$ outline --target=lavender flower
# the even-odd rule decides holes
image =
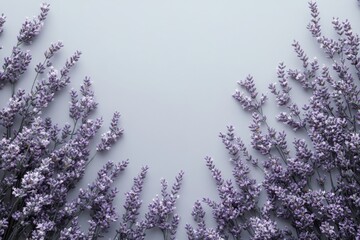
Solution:
[[[33,18],[32,20],[26,19],[21,28],[18,37],[18,45],[22,44],[20,43],[25,43],[30,44],[35,37],[40,33],[40,31],[44,24],[44,22],[50,9],[50,5],[45,3],[42,3],[40,7],[41,12],[38,16]]]
[[[69,113],[70,113],[70,117],[74,119],[74,124],[75,126],[80,118],[83,123],[88,119],[88,118],[90,114],[97,106],[98,105],[94,98],[94,93],[91,88],[92,88],[92,84],[90,80],[90,78],[86,77],[83,82],[83,83],[80,88],[81,95],[82,95],[81,99],[78,99],[78,94],[73,88],[70,92],[71,99]],[[116,123],[112,122],[113,126],[115,124],[116,126]],[[116,118],[112,120],[116,122]]]
[[[68,199],[68,195],[83,176],[87,165],[94,157],[90,157],[90,146],[92,138],[96,135],[102,125],[102,118],[89,119],[90,112],[97,107],[89,78],[85,78],[80,90],[83,97],[80,101],[80,123],[71,125],[66,123],[62,128],[50,118],[42,116],[42,112],[55,98],[57,93],[64,89],[70,82],[70,70],[78,61],[81,53],[77,51],[65,62],[65,66],[59,71],[52,66],[51,59],[64,45],[60,42],[53,43],[44,53],[45,59],[36,66],[35,70],[36,74],[30,91],[20,89],[16,90],[16,84],[21,78],[29,65],[31,57],[28,51],[23,49],[24,43],[29,44],[39,34],[49,10],[49,4],[42,4],[39,15],[32,20],[26,20],[21,29],[18,38],[18,44],[14,47],[10,57],[5,58],[3,69],[0,73],[0,88],[9,83],[12,87],[12,95],[8,102],[0,111],[0,174],[1,178],[0,189],[0,239],[96,239],[109,228],[111,223],[118,218],[112,203],[117,191],[110,186],[118,175],[128,165],[127,161],[117,164],[109,162],[100,171],[96,180],[88,189],[80,192],[79,197],[72,201]],[[119,114],[115,113],[110,130],[111,135],[107,135],[107,141],[103,141],[107,149],[118,139],[122,131],[117,125]],[[91,218],[89,232],[82,232],[77,220],[80,213],[86,210],[90,212]],[[1,30],[5,19],[3,14],[0,18]]]
[[[122,217],[122,220],[115,236],[114,239],[118,240],[121,239],[145,239],[146,232],[151,229],[159,229],[163,234],[163,239],[175,239],[177,230],[180,220],[180,216],[175,212],[176,208],[175,206],[176,202],[179,197],[178,193],[179,193],[184,173],[182,171],[178,174],[170,191],[168,189],[168,184],[163,178],[161,181],[161,196],[157,195],[148,206],[148,211],[145,215],[145,219],[138,219],[139,212],[142,202],[140,195],[142,191],[144,182],[148,169],[147,165],[141,169],[141,171],[138,176],[134,179],[134,183],[130,191],[127,192],[124,206],[125,212]]]
[[[87,209],[91,211],[91,220],[89,220],[90,225],[89,230],[87,236],[88,239],[97,239],[104,232],[110,227],[110,223],[117,221],[117,215],[113,206],[112,203],[116,195],[117,191],[116,189],[110,189],[110,187],[116,177],[125,169],[129,162],[127,161],[120,163],[116,164],[109,162],[98,172],[98,176],[94,183],[88,186],[88,189],[84,191],[80,191],[78,203],[79,203],[80,209]]]
[[[256,240],[272,240],[284,238],[283,237],[281,233],[278,229],[275,222],[271,221],[272,220],[267,220],[256,218],[252,218],[251,220],[251,224],[254,229],[254,234],[253,239]]]
[[[186,225],[187,234],[190,240],[191,239],[199,239],[206,238],[205,234],[206,230],[205,215],[206,214],[201,205],[201,203],[200,201],[196,201],[193,207],[192,213],[191,214],[197,224],[198,228],[196,230],[189,224]]]
[[[148,170],[148,166],[144,166],[139,174],[134,180],[134,184],[129,192],[125,194],[126,197],[124,206],[125,212],[122,217],[122,221],[115,237],[115,239],[143,239],[145,235],[146,225],[142,222],[138,221],[138,217],[140,209],[142,202],[140,195],[142,191],[145,178]]]
[[[317,59],[311,60],[296,40],[293,44],[294,50],[302,65],[302,69],[286,69],[284,62],[278,65],[277,74],[279,87],[274,83],[269,86],[270,91],[275,97],[275,101],[280,108],[284,109],[276,119],[293,129],[308,133],[308,138],[296,138],[292,141],[293,148],[289,147],[287,136],[284,131],[278,131],[270,126],[262,109],[264,101],[257,99],[258,94],[253,79],[249,76],[239,84],[245,89],[245,93],[236,90],[233,96],[247,112],[251,114],[253,119],[249,127],[251,132],[251,147],[262,155],[262,165],[258,161],[252,165],[264,172],[264,179],[259,187],[248,177],[249,169],[245,164],[247,160],[253,159],[241,139],[237,137],[232,126],[228,126],[228,132],[219,134],[229,154],[233,167],[233,174],[235,181],[223,179],[220,169],[215,168],[212,158],[206,157],[206,165],[211,172],[217,186],[220,202],[204,197],[204,201],[212,210],[212,214],[216,222],[216,234],[225,239],[310,239],[359,239],[359,202],[359,146],[358,141],[360,95],[354,73],[359,77],[359,36],[354,33],[348,19],[342,22],[336,17],[332,22],[339,39],[328,38],[322,34],[317,3],[312,1],[308,3],[311,13],[311,21],[307,28],[333,63],[330,67],[324,66],[320,69]],[[213,239],[206,234],[210,230],[205,223],[205,212],[198,200],[192,212],[197,228],[187,225],[186,229],[189,239]],[[307,102],[301,106],[291,99],[290,92],[292,88],[290,80],[298,81],[301,87],[311,94]],[[265,204],[260,207],[256,200],[262,190],[265,196]]]
[[[220,233],[215,230],[215,229],[206,227],[205,218],[205,214],[206,214],[202,206],[200,201],[196,201],[194,206],[193,207],[192,215],[194,219],[197,224],[197,229],[194,229],[190,224],[186,224],[186,228],[188,239],[193,240],[205,239],[214,240],[222,240],[225,238],[222,238]]]
[[[110,125],[110,130],[102,135],[101,141],[99,145],[98,143],[97,150],[98,151],[100,151],[109,150],[113,144],[117,141],[122,134],[123,133],[123,129],[120,129],[118,126],[118,122],[120,117],[120,113],[119,112],[115,112]]]
[[[45,51],[44,55],[46,59],[49,59],[54,56],[55,53],[57,52],[64,46],[62,42],[60,41],[55,42],[57,43],[52,43],[48,49],[48,50]]]
[[[22,74],[26,71],[29,64],[31,60],[31,56],[28,51],[23,51],[19,48],[18,47],[14,47],[12,51],[11,56],[4,59],[5,61],[3,65],[3,71],[0,71],[0,89],[4,87],[4,85],[8,83],[15,84],[20,78]]]
[[[61,41],[59,41],[55,43],[52,43],[48,49],[44,52],[45,59],[44,61],[37,64],[35,70],[36,73],[39,74],[43,74],[46,69],[46,68],[51,66],[52,64],[50,61],[50,60],[54,55],[57,52],[64,46]]]
[[[248,151],[244,143],[241,138],[235,136],[235,128],[231,125],[227,127],[227,132],[226,134],[222,133],[219,134],[220,139],[221,138],[224,145],[228,151],[229,155],[231,155],[231,159],[229,159],[233,162],[237,162],[239,159],[243,159],[250,162],[255,166],[259,165],[258,164],[258,159],[253,158],[253,157]],[[211,158],[206,158],[209,159]]]
[[[3,28],[4,25],[6,21],[6,16],[3,14],[1,14],[0,17],[0,33],[2,33],[4,29]]]
[[[145,224],[147,229],[156,228],[160,229],[162,232],[165,240],[170,239],[175,239],[176,234],[180,219],[179,215],[175,213],[176,207],[175,208],[176,201],[179,197],[178,193],[180,189],[184,173],[181,171],[176,178],[176,180],[169,193],[168,190],[168,186],[167,182],[163,178],[161,181],[161,187],[162,185],[161,194],[161,198],[158,194],[148,206],[148,211],[145,215]]]
[[[312,17],[311,21],[308,25],[307,27],[308,29],[311,33],[313,37],[318,38],[321,36],[321,30],[320,23],[319,12],[317,7],[317,3],[315,1],[311,1],[309,2],[309,6],[311,13],[311,17]]]
[[[3,127],[8,128],[8,129],[14,125],[14,121],[17,113],[23,108],[25,104],[25,100],[24,95],[25,97],[25,91],[23,90],[18,90],[16,94],[12,97],[10,99],[8,105],[1,110],[0,115],[1,123]]]
[[[68,240],[72,239],[85,240],[86,238],[85,234],[83,233],[78,225],[78,219],[76,216],[71,222],[69,227],[65,228],[62,230],[61,231],[59,239],[62,240]]]
[[[216,231],[222,238],[227,239],[231,236],[234,238],[240,238],[241,234],[245,230],[252,234],[252,230],[250,228],[249,221],[244,221],[243,217],[256,210],[257,199],[260,192],[260,187],[256,185],[256,182],[248,177],[249,169],[244,165],[240,159],[234,161],[235,168],[233,172],[236,184],[236,187],[231,180],[223,180],[221,173],[218,169],[216,169],[211,158],[205,158],[206,164],[211,172],[216,182],[220,200],[219,203],[208,198],[204,198],[203,201],[213,209],[213,216],[217,223],[217,227]],[[198,235],[205,236],[206,232],[205,224],[201,216],[204,216],[202,209],[198,202],[196,202],[193,211],[193,215],[199,227],[197,230],[187,227],[188,236],[199,240]]]
[[[70,104],[69,112],[69,116],[75,120],[73,121],[77,121],[81,116],[81,110],[80,106],[78,102],[78,94],[76,90],[72,89],[70,92],[71,101]]]
[[[250,95],[250,97],[245,95],[239,91],[237,89],[236,91],[233,95],[233,96],[236,100],[240,102],[240,103],[244,109],[250,111],[254,110],[258,110],[260,109],[262,105],[264,105],[267,99],[266,95],[261,95],[260,99],[259,100],[257,99],[258,93],[255,87],[254,81],[252,76],[250,75],[243,81],[239,81],[238,84],[246,90]]]

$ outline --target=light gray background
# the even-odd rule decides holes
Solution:
[[[51,11],[41,34],[30,48],[35,64],[43,59],[41,55],[51,42],[62,40],[66,47],[55,58],[55,66],[59,67],[77,48],[83,52],[81,60],[72,74],[72,87],[78,88],[84,76],[90,76],[93,80],[95,92],[99,105],[96,116],[104,116],[105,121],[104,132],[114,110],[122,113],[121,125],[125,130],[124,136],[112,151],[99,157],[91,165],[81,185],[83,187],[94,178],[97,171],[106,160],[120,161],[130,158],[130,166],[115,184],[121,190],[115,203],[122,215],[123,193],[130,189],[134,177],[143,165],[149,165],[150,169],[145,183],[143,213],[154,196],[160,192],[160,178],[166,178],[171,184],[179,170],[185,170],[184,182],[177,208],[182,218],[177,239],[185,239],[184,223],[193,223],[190,214],[194,201],[208,196],[216,197],[215,184],[202,159],[207,155],[214,157],[216,165],[222,170],[225,176],[231,176],[231,166],[228,161],[228,156],[218,137],[218,133],[225,130],[228,124],[234,124],[238,133],[249,143],[248,125],[250,118],[231,97],[237,82],[250,73],[254,76],[259,90],[266,93],[268,84],[276,80],[276,66],[281,60],[291,67],[300,66],[290,44],[297,39],[308,52],[309,57],[319,56],[320,64],[326,62],[306,28],[310,18],[307,1],[269,0],[250,1],[238,0],[150,0],[146,1],[114,0],[73,0],[51,1]],[[4,48],[0,53],[1,58],[8,56],[24,17],[37,15],[41,1],[35,0],[8,1],[0,0],[0,12],[7,14],[7,22],[0,43]],[[323,29],[327,35],[334,36],[331,26],[332,17],[349,18],[355,29],[359,29],[360,11],[355,0],[318,0]],[[61,94],[46,113],[55,117],[59,123],[69,121],[67,112],[68,94]],[[278,111],[271,96],[265,111],[271,119]],[[28,71],[20,86],[27,87],[35,72]],[[0,95],[2,102],[9,97],[3,90]],[[149,239],[156,239],[158,232],[147,235]],[[293,92],[301,101],[302,90]],[[108,237],[113,236],[113,228]]]

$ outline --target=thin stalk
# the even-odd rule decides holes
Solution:
[[[12,87],[12,95],[11,93],[12,97],[15,95],[15,83],[10,84],[12,85],[11,89]]]
[[[117,232],[114,237],[113,240],[118,240],[117,237],[119,234],[119,232]]]
[[[163,236],[164,240],[167,240],[167,231],[162,229],[161,229]]]
[[[39,72],[37,72],[32,83],[31,90],[30,91],[32,94],[33,90],[33,89],[35,85],[35,83],[39,74]],[[45,57],[44,61],[43,61],[42,65],[44,65],[49,58]]]
[[[74,125],[71,133],[70,134],[70,139],[72,139],[74,135],[76,128],[77,122],[78,124],[78,119],[74,120]]]
[[[98,224],[95,228],[94,234],[92,238],[92,240],[97,240],[98,238],[99,233],[99,229]]]
[[[332,189],[335,193],[335,185],[334,184],[332,175],[331,170],[328,171],[330,176],[330,181],[332,188]]]
[[[90,162],[94,159],[97,154],[97,152],[93,153],[95,154],[90,158],[91,159],[86,162],[85,167],[87,167]]]
[[[17,238],[18,234],[18,232],[17,232],[19,228],[17,226],[17,228],[13,230],[8,238],[7,237],[8,234],[5,235],[4,239],[9,239],[10,240],[14,239],[15,240]],[[22,232],[21,230],[20,232]]]

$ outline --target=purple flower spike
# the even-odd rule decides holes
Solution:
[[[14,47],[10,57],[6,57],[5,60],[3,67],[4,71],[0,71],[0,90],[7,83],[15,84],[20,78],[22,74],[26,71],[28,66],[30,63],[32,58],[29,52],[27,51],[23,51],[19,48],[18,47]]]
[[[110,150],[111,146],[118,140],[123,133],[123,129],[120,129],[118,126],[118,122],[120,117],[120,113],[119,112],[115,112],[112,119],[110,126],[110,130],[102,135],[101,141],[98,145],[97,147],[97,151],[101,152],[102,151]]]
[[[40,8],[41,12],[38,16],[33,18],[32,20],[26,19],[21,28],[18,37],[18,44],[24,43],[31,44],[33,39],[40,33],[40,31],[44,24],[44,22],[50,9],[50,5],[45,3],[43,3]]]
[[[318,38],[321,36],[321,32],[320,21],[319,13],[318,9],[317,4],[315,1],[311,1],[309,2],[309,6],[311,13],[311,17],[312,17],[311,21],[308,25],[307,27],[310,32],[311,32],[313,37]]]
[[[4,29],[3,27],[6,21],[6,16],[3,14],[1,14],[0,17],[0,33],[2,33]]]
[[[140,196],[142,191],[145,178],[148,170],[148,166],[144,166],[138,176],[134,179],[134,183],[130,191],[125,194],[126,197],[124,206],[125,212],[122,217],[122,222],[121,220],[120,226],[114,239],[130,239],[128,240],[142,239],[145,235],[146,226],[137,219],[139,214],[140,208],[142,204],[142,201]]]
[[[161,185],[162,189],[161,192],[161,196],[157,195],[149,205],[148,207],[148,211],[145,215],[145,223],[147,229],[156,228],[160,229],[163,232],[164,240],[175,239],[178,226],[180,219],[179,215],[175,213],[176,208],[175,206],[176,202],[179,197],[178,192],[180,189],[183,178],[184,173],[181,171],[178,175],[175,180],[176,180],[169,193],[167,189],[169,184],[163,179],[161,181]]]
[[[267,99],[266,95],[261,95],[259,100],[258,98],[257,100],[258,93],[254,83],[253,77],[251,75],[247,76],[245,80],[241,81],[238,82],[239,85],[246,90],[246,92],[251,96],[247,96],[243,93],[238,90],[233,94],[233,96],[241,105],[245,110],[250,111],[258,110],[260,109],[262,105],[264,105]]]

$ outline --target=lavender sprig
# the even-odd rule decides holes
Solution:
[[[333,63],[331,67],[324,66],[320,69],[317,59],[310,61],[308,56],[296,40],[293,44],[294,50],[302,64],[302,69],[286,69],[284,62],[278,65],[277,76],[280,87],[270,83],[269,89],[274,96],[278,107],[287,109],[277,116],[277,120],[296,130],[308,133],[308,138],[294,138],[293,143],[293,151],[290,150],[286,134],[269,126],[267,119],[262,109],[263,102],[257,98],[258,94],[251,75],[239,83],[245,90],[246,94],[237,90],[233,96],[247,112],[251,112],[253,120],[250,125],[251,137],[251,146],[263,156],[262,166],[257,162],[254,166],[264,170],[264,179],[260,186],[256,186],[254,181],[246,175],[250,172],[242,160],[252,159],[243,142],[236,135],[232,126],[228,126],[228,132],[219,134],[229,154],[234,167],[233,174],[235,181],[240,188],[235,188],[233,181],[223,179],[220,169],[215,168],[212,158],[206,157],[206,164],[214,177],[221,202],[207,198],[203,199],[212,209],[213,216],[216,221],[216,233],[225,239],[310,239],[355,239],[359,237],[359,200],[359,151],[358,144],[360,93],[353,73],[359,75],[359,36],[354,33],[348,19],[342,22],[335,17],[332,22],[339,39],[325,37],[321,31],[320,16],[316,2],[312,0],[309,4],[311,15],[311,21],[307,28]],[[198,200],[194,206],[192,214],[197,224],[197,229],[187,224],[186,228],[189,239],[214,239],[207,235],[208,229],[205,224],[205,212]],[[311,95],[306,103],[301,107],[291,99],[290,79],[299,82],[301,87]],[[265,204],[259,208],[255,197],[259,195],[261,190],[265,195]],[[253,200],[246,203],[237,204],[240,199]],[[241,215],[241,207],[251,211]],[[279,224],[280,220],[286,224]]]
[[[0,33],[2,33],[4,29],[4,25],[6,21],[6,16],[2,13],[0,16]]]
[[[29,52],[27,51],[23,51],[19,48],[18,47],[14,47],[13,49],[10,57],[6,57],[2,68],[5,70],[0,71],[0,89],[4,87],[7,83],[15,84],[20,78],[22,74],[26,71],[28,66],[30,63],[32,58]]]
[[[117,219],[117,215],[112,205],[117,190],[109,187],[121,171],[127,166],[128,162],[116,164],[109,162],[100,172],[95,182],[74,201],[68,200],[68,194],[84,175],[87,164],[94,158],[90,156],[90,146],[92,138],[96,135],[102,125],[102,118],[92,119],[88,118],[91,112],[97,106],[89,77],[85,79],[80,91],[83,97],[80,101],[81,111],[81,123],[72,126],[66,122],[62,128],[50,118],[43,116],[42,112],[70,82],[70,71],[78,61],[81,54],[78,50],[65,62],[65,66],[59,71],[52,66],[51,59],[64,45],[60,42],[53,43],[44,53],[45,59],[35,67],[35,77],[30,91],[20,89],[16,90],[16,84],[23,76],[31,60],[31,56],[27,50],[22,50],[25,44],[31,44],[32,40],[38,35],[49,11],[49,4],[42,4],[40,14],[32,20],[26,20],[21,29],[18,38],[18,45],[14,47],[10,57],[5,58],[5,62],[0,73],[0,89],[8,83],[12,85],[13,90],[12,95],[8,102],[0,111],[0,175],[1,179],[0,188],[0,239],[79,239],[100,238],[102,233],[110,227],[110,223]],[[111,126],[111,135],[105,143],[108,150],[120,136],[121,131],[117,124],[119,114],[115,113]],[[91,210],[90,228],[88,232],[81,232],[77,219],[80,213],[86,209]],[[5,19],[3,14],[0,18],[1,30]]]
[[[165,179],[161,179],[161,196],[157,195],[149,205],[148,207],[148,211],[145,215],[145,224],[147,229],[157,228],[161,230],[163,234],[164,240],[175,239],[178,226],[179,225],[180,217],[177,213],[175,213],[176,208],[175,206],[176,202],[179,197],[178,193],[180,189],[183,178],[184,172],[181,171],[176,177],[175,182],[169,193],[168,190],[168,184]]]
[[[123,129],[120,129],[118,126],[118,122],[120,117],[120,113],[119,112],[115,112],[111,121],[110,128],[110,130],[102,135],[101,141],[98,145],[97,147],[97,151],[101,152],[102,151],[109,150],[114,143],[118,140],[123,133]]]
[[[21,28],[19,34],[17,38],[18,40],[18,45],[23,44],[21,43],[31,44],[34,38],[39,34],[42,27],[50,9],[50,5],[45,3],[43,3],[40,8],[41,11],[39,15],[35,17],[31,20],[30,19],[26,19]]]
[[[142,203],[141,197],[140,196],[142,191],[145,178],[149,168],[146,166],[142,167],[141,171],[138,176],[134,179],[134,183],[130,191],[125,194],[126,197],[124,206],[125,212],[122,217],[122,221],[120,222],[120,226],[114,239],[143,239],[145,236],[146,225],[142,222],[138,220],[139,213]]]

